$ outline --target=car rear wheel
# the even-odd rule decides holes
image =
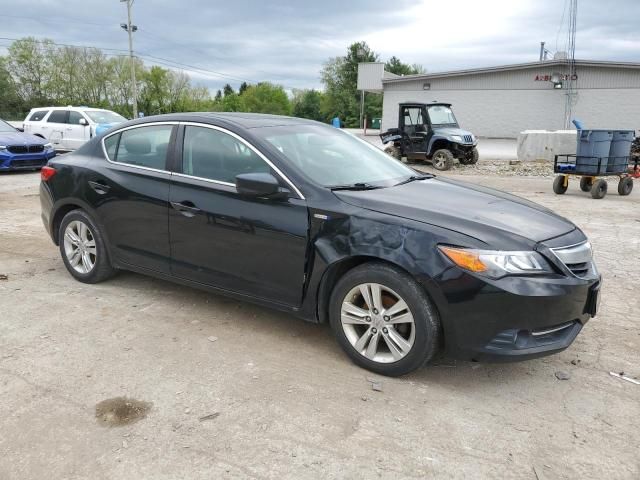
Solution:
[[[432,162],[435,169],[443,171],[448,170],[452,168],[454,163],[454,159],[453,155],[449,150],[445,149],[440,149],[435,152],[432,156]]]
[[[103,238],[98,228],[86,212],[79,210],[73,210],[65,215],[61,223],[59,231],[59,244],[62,258],[66,268],[74,278],[84,283],[98,283],[111,277],[116,271],[110,263]]]
[[[424,365],[437,353],[439,343],[440,327],[438,316],[428,297],[414,279],[400,270],[386,264],[367,263],[348,272],[336,285],[330,299],[330,319],[332,328],[341,346],[355,363],[369,370],[388,376],[399,376],[410,372]]]

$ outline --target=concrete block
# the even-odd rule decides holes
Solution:
[[[517,159],[524,162],[545,161],[553,162],[555,154],[576,154],[577,134],[575,130],[559,130],[555,131],[539,130],[525,130],[518,135],[517,144]]]

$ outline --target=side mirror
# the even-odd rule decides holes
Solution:
[[[79,124],[84,126],[88,125],[88,123],[86,119],[84,118],[80,118],[78,122]]]
[[[239,194],[252,197],[269,197],[271,198],[284,196],[285,192],[280,186],[278,181],[274,176],[269,173],[244,173],[236,176],[236,188]]]

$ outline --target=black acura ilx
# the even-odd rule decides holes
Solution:
[[[384,375],[401,375],[418,368],[437,356],[481,360],[520,360],[550,354],[568,348],[587,321],[596,314],[601,279],[594,264],[590,242],[573,223],[536,204],[505,193],[415,171],[366,142],[333,127],[297,118],[252,114],[192,113],[150,117],[125,123],[92,140],[72,154],[54,159],[43,169],[40,193],[43,220],[71,276],[84,283],[105,281],[119,270],[130,270],[221,293],[288,312],[312,322],[329,322],[344,351],[359,365]]]

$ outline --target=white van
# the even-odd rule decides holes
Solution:
[[[48,107],[31,109],[23,124],[24,131],[47,139],[58,150],[70,151],[78,148],[91,138],[126,120],[125,118],[118,114],[108,110],[84,107],[66,106],[68,107]]]

